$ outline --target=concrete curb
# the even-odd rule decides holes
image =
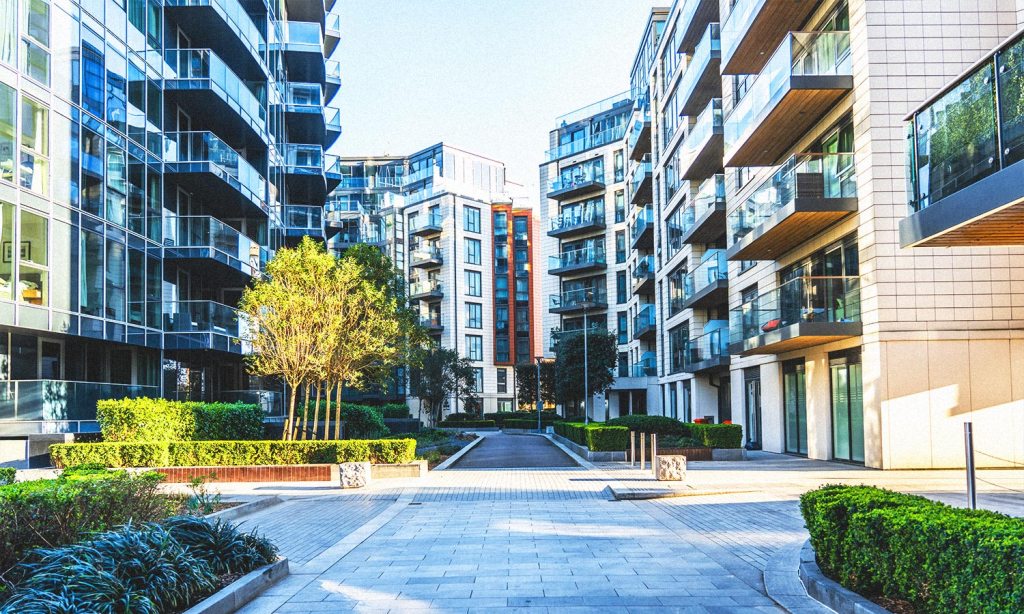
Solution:
[[[264,591],[281,579],[289,575],[289,567],[287,558],[282,558],[275,562],[255,570],[249,573],[187,610],[183,614],[228,614],[236,611],[257,597]]]
[[[484,436],[480,436],[472,441],[432,470],[433,472],[442,471],[447,469],[470,450],[484,440]]]
[[[830,609],[810,596],[799,576],[801,542],[792,542],[784,545],[776,550],[768,560],[763,573],[765,591],[769,597],[789,612],[810,613],[832,613]]]
[[[211,519],[218,519],[227,521],[231,521],[243,516],[262,510],[282,502],[282,499],[277,495],[272,495],[244,503],[240,505],[207,515],[206,518]]]
[[[890,611],[878,605],[864,597],[842,586],[824,575],[816,563],[814,552],[808,539],[803,545],[799,552],[799,577],[808,594],[815,600],[838,614],[890,614]]]

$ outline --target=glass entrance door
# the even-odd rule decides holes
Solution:
[[[807,439],[806,393],[805,374],[805,366],[802,360],[783,363],[783,387],[785,422],[785,452],[790,453],[804,455],[808,453]]]
[[[745,407],[746,449],[762,449],[761,430],[761,390],[759,368],[744,369]]]
[[[830,357],[830,371],[833,439],[833,455],[834,459],[860,463],[864,463],[864,441],[862,367],[859,350]]]

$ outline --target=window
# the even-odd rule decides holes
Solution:
[[[624,158],[623,151],[619,150],[614,153],[614,182],[620,182],[624,180]]]
[[[529,333],[530,327],[529,309],[525,307],[517,307],[515,313],[515,327],[517,333]]]
[[[466,206],[463,208],[464,216],[464,229],[468,232],[480,233],[480,210],[476,208]]]
[[[500,276],[495,279],[495,300],[503,302],[507,302],[509,298],[509,281],[507,276]],[[479,297],[479,294],[475,295]]]
[[[27,0],[24,4],[24,35],[22,39],[22,72],[31,78],[45,85],[49,85],[49,70],[50,58],[48,50],[49,44],[49,4],[42,0]]]
[[[481,265],[481,244],[480,240],[467,238],[465,241],[465,262],[468,264]]]
[[[518,364],[529,363],[531,359],[529,339],[528,337],[517,336],[516,341],[516,363]]]
[[[483,393],[484,389],[483,381],[484,379],[484,372],[483,368],[479,367],[474,367],[473,370],[474,378],[474,382],[473,391],[476,393]]]
[[[513,411],[513,399],[497,399],[497,407],[499,412],[509,412]]]
[[[493,220],[494,235],[499,236],[507,236],[508,232],[507,212],[494,212],[494,222]]]
[[[482,328],[482,304],[478,303],[466,303],[466,309],[467,327],[478,329]]]
[[[499,363],[506,363],[510,361],[510,342],[508,336],[500,336],[496,338],[495,361]]]
[[[4,202],[0,202],[0,245],[7,244],[13,245],[14,237],[14,217],[15,209],[14,205]],[[7,300],[11,300],[15,297],[12,296],[13,286],[12,282],[14,265],[13,258],[0,258],[0,281],[2,281],[2,285],[0,285],[0,298]],[[1,333],[0,338],[5,336]]]
[[[482,336],[476,335],[466,335],[467,351],[467,357],[473,361],[482,361],[483,359]]]
[[[615,223],[621,223],[625,221],[626,213],[625,199],[623,190],[617,190],[614,195]]]
[[[15,144],[16,106],[16,93],[14,89],[0,82],[0,179],[10,182],[14,182],[15,166],[14,160]]]
[[[48,305],[48,222],[47,218],[22,210],[20,224],[20,241],[18,246],[19,279],[17,299],[35,305]]]
[[[626,272],[622,271],[616,274],[617,296],[617,303],[622,304],[626,303],[628,299],[628,292]]]
[[[482,274],[478,271],[467,271],[465,273],[465,281],[467,288],[467,296],[479,297],[482,296],[482,292],[481,288],[482,284]]]
[[[628,352],[618,352],[617,369],[618,377],[629,377],[629,356]]]
[[[3,19],[0,23],[0,62],[10,65],[14,64],[16,60],[16,50],[18,31],[16,4],[13,0],[9,0],[5,5],[8,8],[2,14]]]
[[[518,302],[529,302],[529,280],[518,278],[515,281],[516,294],[515,299]]]
[[[507,393],[507,369],[503,368],[496,369],[497,381],[497,393],[502,394]]]
[[[104,265],[103,263],[104,239],[102,235],[82,229],[80,236],[80,310],[84,315],[103,316]]]
[[[105,316],[111,319],[124,321],[126,317],[126,250],[124,244],[108,238],[106,242],[106,279],[105,283],[106,297],[106,303]]]
[[[616,263],[619,264],[626,262],[626,249],[625,232],[620,230],[615,232],[616,259]]]
[[[21,132],[22,144],[20,159],[21,181],[22,187],[44,194],[48,193],[48,138],[49,118],[48,109],[40,103],[24,96],[22,102]]]
[[[685,322],[675,327],[669,331],[670,373],[679,373],[684,370],[686,361],[686,354],[689,343],[689,322]]]
[[[619,312],[617,315],[617,323],[618,343],[622,345],[629,343],[628,330],[628,312]]]
[[[513,221],[514,237],[515,244],[518,246],[525,245],[528,240],[528,231],[527,218],[524,216],[515,216]]]

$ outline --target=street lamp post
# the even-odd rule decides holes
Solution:
[[[539,356],[536,359],[536,373],[537,383],[536,390],[537,424],[538,434],[542,431],[541,413],[543,408],[543,403],[541,395],[541,364],[544,358]]]
[[[584,346],[584,396],[585,424],[589,424],[589,386],[588,377],[589,373],[588,338],[589,334],[588,327],[588,309],[590,305],[588,301],[584,301],[583,308],[583,324]]]

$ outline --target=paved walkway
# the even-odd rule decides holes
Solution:
[[[499,434],[486,437],[458,461],[452,468],[465,469],[500,468],[567,467],[577,467],[576,462],[547,439],[531,435],[509,435]]]

